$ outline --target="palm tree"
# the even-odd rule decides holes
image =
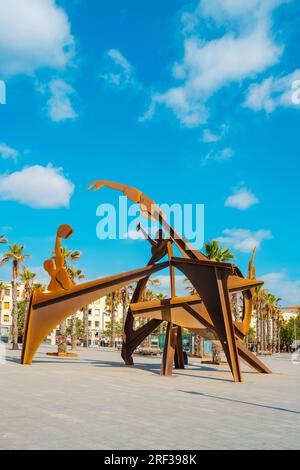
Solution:
[[[89,307],[87,306],[86,305],[83,309],[83,346],[87,348],[89,347],[89,327],[88,323]]]
[[[262,353],[266,352],[267,346],[267,332],[266,323],[268,304],[268,293],[265,289],[261,289],[260,294],[260,325],[261,339],[260,348]]]
[[[1,339],[1,335],[2,329],[1,331],[2,311],[2,304],[5,290],[6,286],[3,282],[0,282],[0,337]],[[0,235],[0,244],[4,244],[8,243],[8,240],[2,235]]]
[[[110,343],[110,347],[115,347],[116,335],[116,318],[117,308],[122,299],[122,294],[121,290],[116,290],[107,296],[105,301],[106,305],[106,307],[108,310],[111,316],[111,328]]]
[[[36,276],[36,274],[27,269],[23,264],[22,271],[20,275],[20,281],[24,283],[25,303],[25,324],[28,313],[29,307],[31,294],[32,290],[33,282]]]
[[[206,242],[204,245],[204,251],[206,255],[211,261],[220,262],[224,262],[235,259],[235,255],[230,252],[229,248],[225,247],[221,247],[218,241],[214,240],[211,242]],[[221,356],[221,345],[220,341],[212,341],[212,362],[220,362]]]
[[[196,350],[195,352],[197,356],[202,357],[204,356],[204,340],[203,336],[199,335],[196,335],[195,341],[196,345]],[[190,282],[188,278],[184,278],[184,282],[188,284],[185,288],[189,293],[191,295],[196,295],[197,293],[196,289],[194,287]]]
[[[77,317],[76,312],[72,314],[71,319],[71,348],[72,352],[76,352],[77,348]],[[80,269],[74,270],[76,269],[70,268],[71,273],[72,273],[70,277],[75,284],[75,280],[80,280],[85,278],[85,276],[84,272]]]
[[[70,278],[72,279],[73,274],[74,270],[72,263],[79,259],[81,255],[81,252],[77,250],[70,250],[66,247],[62,247],[61,249],[64,257],[65,262],[65,266],[68,271]],[[66,334],[67,326],[67,322],[65,319],[59,326],[60,333],[60,337],[58,345],[58,353],[62,354],[66,354],[67,352],[67,339]],[[55,258],[55,255],[52,257]]]
[[[19,274],[19,266],[29,255],[23,254],[24,246],[15,244],[11,245],[8,245],[9,251],[3,254],[2,261],[1,259],[0,265],[7,263],[12,260],[12,301],[13,305],[12,312],[12,320],[11,337],[12,349],[17,351],[18,347],[18,312],[17,289],[17,281]]]
[[[206,242],[204,245],[204,250],[207,257],[212,261],[221,262],[225,262],[229,260],[235,259],[235,255],[230,252],[229,248],[225,247],[221,247],[218,241],[214,240],[211,242]]]
[[[6,287],[6,284],[4,282],[0,281],[0,339],[2,335],[2,324],[1,326],[2,318],[2,305],[5,291]]]
[[[128,307],[129,304],[133,293],[134,287],[131,285],[130,285],[123,287],[121,290],[122,313],[122,325],[124,331],[124,327],[127,315]]]
[[[261,317],[262,313],[262,291],[261,287],[259,287],[255,289],[254,294],[254,299],[253,297],[254,303],[253,308],[254,308],[256,316],[256,350],[257,354],[259,354],[261,350],[262,332]]]

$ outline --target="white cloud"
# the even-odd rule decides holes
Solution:
[[[152,119],[156,111],[157,105],[163,105],[172,111],[182,126],[190,128],[206,123],[208,118],[208,111],[205,105],[199,100],[193,98],[195,97],[189,97],[184,87],[175,87],[162,94],[156,93],[152,95],[150,105],[148,109],[140,119],[141,122]]]
[[[71,33],[69,20],[64,10],[58,6],[55,0],[12,0],[6,1],[2,0],[0,3],[0,71],[2,75],[28,74],[32,74],[38,69],[43,67],[56,68],[64,68],[74,54],[74,39]]]
[[[211,143],[219,141],[221,138],[221,136],[213,133],[208,129],[205,129],[203,133],[203,142],[206,143]]]
[[[127,232],[123,234],[125,235],[123,235],[125,239],[136,240],[145,240],[145,238],[142,232],[135,230],[130,230]]]
[[[155,280],[156,278],[159,282],[159,286],[149,286],[150,289],[156,292],[162,292],[168,297],[172,296],[171,295],[170,280],[170,275],[155,275]],[[176,294],[179,295],[188,295],[188,292],[186,288],[186,287],[191,284],[185,282],[185,276],[178,274],[176,274],[175,279]]]
[[[143,120],[152,118],[158,105],[163,105],[172,110],[181,125],[188,127],[194,127],[206,122],[209,114],[206,103],[211,96],[220,89],[233,82],[238,83],[247,78],[255,76],[276,63],[281,55],[283,48],[276,44],[272,35],[271,20],[271,14],[274,9],[285,0],[266,0],[262,3],[258,0],[247,0],[236,6],[237,2],[226,0],[220,0],[213,2],[201,1],[195,11],[184,15],[184,54],[181,62],[176,62],[173,67],[174,78],[182,84],[172,87],[163,93],[153,93],[150,106],[144,116]],[[226,24],[226,28],[231,32],[220,36],[220,28],[216,27],[215,36],[212,40],[205,40],[197,30],[197,26],[204,24],[203,15],[208,20]]]
[[[220,132],[218,133],[214,133],[209,129],[205,129],[203,132],[202,141],[205,143],[212,143],[220,141],[227,133],[228,131],[228,125],[224,124],[221,127]]]
[[[260,230],[252,232],[251,230],[247,229],[227,229],[223,230],[224,236],[215,239],[222,244],[227,245],[233,247],[235,250],[247,253],[252,251],[255,247],[259,248],[263,240],[273,238],[272,232],[269,230]]]
[[[295,71],[284,76],[278,77],[271,76],[265,79],[260,83],[253,84],[248,88],[245,101],[244,102],[244,107],[250,108],[254,111],[258,111],[263,110],[267,113],[272,113],[277,107],[294,107],[293,96],[295,92],[293,88],[293,84],[296,80],[300,80],[300,69],[296,69]]]
[[[234,194],[228,197],[225,202],[225,206],[235,208],[242,210],[245,210],[258,203],[259,199],[257,198],[253,192],[245,187],[240,187],[242,188],[238,188],[234,189]]]
[[[241,2],[234,0],[214,0],[213,2],[210,0],[203,0],[199,3],[196,14],[214,19],[217,23],[222,24],[228,21],[236,20],[241,21],[244,27],[247,23],[252,22],[257,18],[261,18],[270,13],[270,12],[281,4],[288,2],[290,0],[264,0],[263,2],[260,0],[244,0]]]
[[[265,281],[265,288],[271,292],[275,294],[282,299],[281,304],[286,305],[300,305],[300,280],[291,280],[287,278],[286,272],[276,272],[265,274],[260,277]]]
[[[234,155],[234,151],[232,148],[228,147],[221,150],[215,151],[211,151],[206,154],[205,157],[202,158],[201,163],[204,167],[209,161],[214,161],[219,162],[226,161],[232,159]]]
[[[35,165],[30,167],[26,167],[20,171],[15,172],[7,175],[0,175],[0,200],[7,200],[16,201],[34,208],[49,208],[68,207],[74,190],[74,185],[64,176],[61,168],[55,168],[50,164],[46,167]]]
[[[4,143],[0,143],[0,154],[1,158],[5,159],[11,159],[16,162],[18,155],[18,151],[15,149],[11,147],[10,147]]]
[[[119,50],[115,49],[109,49],[104,55],[104,59],[105,63],[102,71],[99,77],[112,86],[123,88],[130,86],[141,86],[136,79],[135,72],[134,68]]]
[[[55,79],[50,81],[48,87],[50,94],[50,98],[47,103],[47,107],[48,115],[52,121],[57,122],[62,122],[68,120],[75,120],[78,116],[74,109],[71,98],[75,93],[75,92],[71,85],[70,85],[61,79]]]

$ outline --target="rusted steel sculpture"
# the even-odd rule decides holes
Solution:
[[[139,204],[143,215],[160,223],[162,228],[153,241],[139,226],[151,245],[151,257],[146,267],[75,286],[67,282],[60,257],[60,236],[66,237],[73,232],[70,226],[61,226],[58,233],[56,264],[50,266],[48,261],[44,266],[51,276],[49,288],[50,292],[35,291],[32,296],[25,329],[22,356],[22,364],[30,364],[41,342],[53,328],[77,310],[94,301],[132,282],[137,282],[128,311],[124,328],[124,340],[122,350],[122,357],[126,365],[133,365],[132,354],[139,344],[163,321],[168,321],[161,371],[162,375],[171,375],[174,361],[177,368],[184,368],[182,348],[181,329],[183,327],[209,338],[220,340],[235,381],[242,381],[239,358],[259,372],[270,373],[269,369],[253,354],[245,346],[243,341],[249,330],[252,313],[254,288],[262,285],[263,281],[256,280],[252,257],[248,278],[244,278],[237,266],[228,263],[211,262],[204,254],[196,250],[169,225],[164,215],[153,201],[137,189],[117,183],[106,181],[97,181],[89,187],[97,190],[105,186],[121,191],[132,201]],[[171,298],[167,300],[147,302],[141,302],[144,290],[151,275],[166,268],[170,271]],[[189,279],[198,295],[178,297],[175,290],[175,269],[179,270]],[[243,297],[243,314],[242,321],[238,323],[233,321],[229,295],[235,292],[241,292]],[[134,317],[142,317],[150,320],[141,327],[134,331]],[[173,255],[173,245],[177,247],[182,255],[179,259]],[[162,261],[165,256],[168,261]]]
[[[185,327],[200,334],[212,334],[220,340],[234,379],[237,382],[242,380],[239,358],[259,372],[270,373],[269,369],[253,354],[246,348],[243,342],[249,331],[253,306],[253,295],[255,287],[261,286],[264,282],[255,279],[253,265],[254,253],[250,265],[251,277],[245,279],[238,267],[232,264],[215,262],[209,260],[204,254],[192,247],[190,243],[175,231],[168,223],[163,213],[153,201],[137,189],[117,183],[106,181],[96,181],[89,187],[97,190],[105,186],[122,191],[132,201],[140,204],[142,214],[149,218],[159,222],[166,233],[167,239],[162,238],[161,231],[154,241],[144,233],[151,244],[152,255],[147,265],[154,265],[167,255],[170,274],[171,296],[169,300],[145,302],[141,302],[142,295],[150,276],[143,278],[138,282],[130,304],[124,328],[124,341],[122,349],[122,356],[126,365],[133,365],[132,354],[139,344],[163,321],[168,321],[166,338],[161,371],[162,375],[171,375],[174,361],[176,367],[183,368],[183,362],[181,338],[181,328]],[[175,290],[175,268],[179,269],[190,281],[198,295],[194,296],[177,297]],[[240,323],[233,322],[229,293],[241,292],[243,296],[243,317]],[[148,318],[149,322],[134,331],[134,316]],[[173,256],[172,244],[177,246],[184,258],[178,258]]]

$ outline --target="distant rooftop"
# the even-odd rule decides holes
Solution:
[[[299,310],[298,309],[300,310],[300,305],[294,305],[296,306],[292,306],[282,307],[282,309]]]

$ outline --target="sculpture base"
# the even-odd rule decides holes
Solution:
[[[221,365],[223,366],[228,364],[227,361],[214,361],[204,360],[206,361],[201,361],[201,364],[216,365]]]
[[[78,357],[78,354],[74,353],[60,353],[56,352],[56,353],[49,352],[45,353],[49,356],[66,357]]]

